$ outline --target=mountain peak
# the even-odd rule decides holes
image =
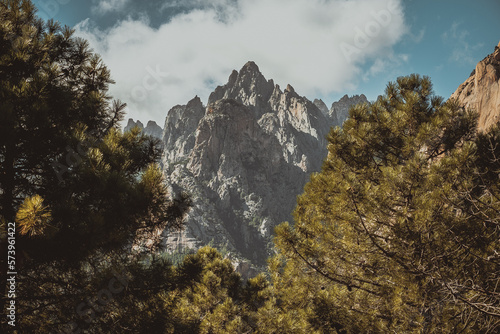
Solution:
[[[147,123],[146,127],[150,127],[152,126],[156,127],[158,126],[156,122],[151,120]]]
[[[239,72],[235,70],[234,69],[229,77],[228,81],[228,85],[233,86],[234,86],[235,83],[238,77]]]
[[[138,119],[136,123],[132,118],[129,118],[128,121],[127,125],[125,126],[124,131],[126,131],[130,130],[135,127],[138,127],[139,129],[143,129],[144,127],[143,123],[140,121]]]
[[[228,83],[223,86],[218,86],[210,96],[207,105],[210,105],[219,100],[224,99],[233,99],[247,106],[252,106],[261,105],[265,103],[273,92],[274,86],[274,82],[271,80],[267,80],[260,71],[258,66],[252,61],[248,61],[240,70],[239,72],[233,70],[228,79]]]
[[[166,240],[166,246],[171,249],[180,248],[193,248],[211,242],[219,246],[223,245],[238,257],[249,259],[263,266],[271,249],[266,248],[275,226],[282,221],[290,220],[297,195],[301,193],[310,173],[320,170],[322,162],[327,154],[326,136],[332,123],[326,105],[317,101],[323,111],[305,97],[299,96],[291,85],[287,85],[284,92],[271,80],[267,80],[253,61],[249,61],[239,71],[233,70],[226,84],[216,88],[209,98],[206,109],[200,110],[201,102],[196,98],[196,108],[178,106],[169,111],[165,124],[163,154],[162,160],[165,176],[173,194],[182,188],[194,195],[192,209],[186,219],[186,229],[177,237]]]
[[[348,118],[349,114],[349,109],[354,105],[362,103],[368,103],[367,97],[363,94],[359,95],[354,95],[350,97],[346,94],[338,101],[333,103],[329,112],[330,117],[334,120],[334,123],[338,125],[342,125],[344,121]]]
[[[128,122],[124,129],[124,132],[129,131],[133,128],[137,127],[142,130],[143,134],[149,135],[156,138],[161,138],[162,136],[163,129],[154,121],[149,121],[145,128],[142,122],[138,120],[136,122],[131,118],[129,118]]]
[[[236,81],[245,81],[246,84],[248,80],[253,80],[261,82],[267,82],[256,63],[252,61],[248,61],[240,70],[237,77]],[[230,78],[231,80],[231,75]]]
[[[195,97],[188,102],[186,106],[189,108],[192,108],[198,106],[202,106],[203,104],[200,98],[199,98],[197,94]]]
[[[240,73],[243,72],[255,72],[260,74],[261,73],[258,66],[257,65],[254,61],[248,61],[242,68],[240,71]]]
[[[315,99],[313,102],[313,103],[323,114],[324,115],[328,117],[329,110],[327,106],[322,99]]]

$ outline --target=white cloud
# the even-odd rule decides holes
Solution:
[[[385,58],[400,59],[398,55],[393,54],[392,48],[408,30],[405,23],[401,0],[240,0],[236,6],[221,6],[226,0],[210,0],[211,6],[195,9],[177,16],[157,29],[151,28],[146,20],[126,20],[105,31],[99,30],[87,20],[76,26],[77,35],[88,39],[91,45],[103,58],[117,83],[111,90],[112,95],[128,103],[129,117],[138,118],[142,120],[153,119],[162,123],[168,110],[175,104],[183,104],[198,94],[205,103],[209,94],[217,85],[225,84],[232,69],[239,69],[249,60],[255,61],[267,79],[272,78],[283,87],[288,83],[292,84],[298,93],[313,98],[352,90],[362,80],[363,76],[376,73],[378,66],[386,65]],[[362,67],[368,62],[376,63],[369,73],[362,73]],[[193,5],[200,0],[189,0]]]
[[[423,39],[425,35],[426,29],[424,28],[420,30],[418,34],[411,34],[411,38],[412,38],[414,43],[417,44],[419,44]]]
[[[448,44],[452,45],[451,52],[449,59],[452,61],[465,66],[475,66],[478,60],[474,56],[474,52],[484,46],[480,43],[476,44],[471,44],[469,41],[470,37],[470,33],[465,29],[461,28],[462,23],[454,22],[448,31],[444,32],[442,35],[442,39]]]
[[[129,0],[92,0],[93,4],[91,8],[91,9],[94,14],[101,15],[111,12],[116,11],[120,11],[124,9]]]
[[[238,4],[233,0],[171,0],[164,2],[161,8],[173,8],[177,7],[198,8],[211,8],[209,7],[215,8],[219,7],[220,8],[231,6]]]
[[[368,72],[369,76],[366,76],[366,80],[371,79],[381,73],[388,72],[394,72],[404,64],[409,62],[409,55],[405,54],[401,54],[397,55],[395,54],[391,54],[386,57],[382,58],[377,58],[373,64],[370,68]]]

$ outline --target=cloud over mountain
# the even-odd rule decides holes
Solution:
[[[93,3],[92,8],[92,12],[96,14],[101,15],[111,12],[123,10],[126,6],[128,4],[129,0],[93,0],[92,3]]]
[[[110,29],[101,30],[89,20],[84,21],[76,26],[77,35],[88,39],[95,51],[101,54],[117,83],[111,90],[112,95],[128,103],[130,117],[155,120],[162,123],[168,109],[199,94],[205,102],[209,92],[218,84],[225,82],[232,69],[239,68],[248,60],[254,60],[263,71],[282,85],[292,83],[300,95],[324,97],[334,93],[342,93],[354,88],[363,78],[373,74],[361,72],[362,65],[367,63],[382,64],[384,59],[401,59],[400,55],[395,55],[392,48],[408,30],[405,20],[401,0],[246,0],[214,0],[206,2],[191,0],[183,3],[173,1],[165,2],[160,9],[166,11],[174,7],[183,6],[182,10],[157,28],[153,28],[146,15],[122,20]]]

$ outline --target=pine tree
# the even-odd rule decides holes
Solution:
[[[385,94],[375,102],[354,107],[343,127],[333,129],[329,135],[328,156],[320,173],[314,174],[300,197],[294,214],[295,225],[283,224],[277,228],[276,244],[279,250],[273,282],[278,301],[275,305],[286,305],[282,314],[307,309],[302,315],[311,327],[322,332],[355,333],[448,333],[493,331],[500,323],[500,307],[497,283],[500,278],[498,255],[499,243],[498,214],[500,207],[498,151],[500,136],[498,126],[485,134],[476,134],[476,115],[459,107],[457,103],[433,96],[431,82],[427,77],[412,75],[388,84]],[[301,304],[299,295],[309,302]]]
[[[122,119],[125,105],[119,101],[112,101],[108,93],[109,85],[113,83],[109,71],[98,56],[91,51],[86,41],[72,36],[72,30],[53,21],[44,22],[37,18],[35,6],[28,0],[1,0],[0,5],[0,207],[1,236],[0,280],[5,288],[6,258],[6,224],[15,222],[17,227],[16,246],[16,269],[18,273],[18,319],[22,319],[19,329],[47,331],[60,325],[58,315],[65,313],[64,306],[73,309],[82,294],[95,288],[91,283],[122,261],[127,261],[130,248],[140,237],[151,236],[156,229],[167,226],[178,227],[189,203],[185,196],[171,201],[157,164],[160,153],[158,142],[141,134],[137,129],[124,134],[120,132],[118,122]],[[2,324],[5,325],[5,295],[2,291]],[[48,319],[40,316],[44,314],[52,314]]]
[[[92,276],[92,281],[82,288],[86,296],[76,307],[68,303],[68,308],[58,308],[58,318],[66,321],[57,327],[60,331],[98,333],[241,333],[258,332],[255,312],[264,303],[259,294],[266,294],[267,284],[263,276],[258,276],[244,285],[228,259],[224,259],[214,248],[203,247],[194,254],[186,256],[182,262],[175,266],[156,255],[151,255],[142,262],[132,261],[112,266],[108,270]],[[29,328],[30,333],[44,333],[55,324],[44,323],[42,328],[33,326]],[[46,310],[42,317],[49,319],[54,316],[54,310]],[[111,291],[109,300],[102,300],[106,294],[101,289]],[[111,281],[114,289],[108,289]]]

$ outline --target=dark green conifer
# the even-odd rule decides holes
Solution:
[[[85,295],[98,288],[94,283],[120,261],[130,260],[130,247],[142,237],[152,236],[156,229],[168,226],[178,227],[189,202],[184,198],[173,200],[169,199],[161,173],[156,165],[160,154],[158,143],[136,130],[122,134],[118,122],[122,119],[125,105],[119,101],[111,101],[107,88],[113,83],[109,71],[98,56],[90,50],[86,41],[72,36],[73,31],[52,21],[44,22],[37,18],[33,4],[26,0],[1,0],[0,5],[0,205],[1,236],[0,279],[2,283],[1,323],[5,325],[6,240],[5,229],[7,223],[16,222],[17,319],[20,332],[47,332],[58,329],[75,316],[75,308]]]
[[[276,245],[286,262],[276,266],[274,284],[283,309],[283,315],[305,309],[302,315],[311,327],[322,332],[355,333],[447,333],[492,331],[499,325],[500,307],[496,283],[500,278],[497,253],[500,245],[498,218],[500,203],[497,153],[499,142],[498,127],[476,137],[476,114],[461,109],[454,101],[445,101],[432,95],[430,79],[411,74],[387,85],[386,94],[375,102],[354,107],[343,127],[333,129],[329,136],[329,153],[321,172],[313,175],[298,200],[294,225],[284,224],[277,229]]]

